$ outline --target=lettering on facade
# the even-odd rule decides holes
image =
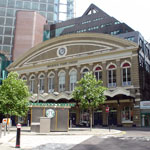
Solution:
[[[70,62],[65,62],[57,64],[53,64],[46,66],[49,68],[59,67],[66,66],[74,64],[77,64],[77,61],[72,61]]]

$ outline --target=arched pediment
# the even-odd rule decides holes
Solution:
[[[24,68],[51,64],[60,61],[72,59],[77,59],[88,56],[88,55],[92,56],[93,55],[99,55],[109,53],[113,53],[117,51],[122,51],[137,48],[137,44],[114,36],[104,34],[96,33],[81,33],[79,34],[71,34],[58,37],[48,40],[32,48],[24,54],[8,67],[8,70],[14,70],[20,68]],[[66,47],[67,51],[65,49]],[[62,57],[59,56],[62,55]]]

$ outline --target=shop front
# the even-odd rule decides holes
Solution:
[[[140,102],[141,116],[141,126],[144,127],[150,127],[150,101],[142,101]]]

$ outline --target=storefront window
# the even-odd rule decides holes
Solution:
[[[70,77],[70,91],[73,91],[75,87],[77,79],[77,73],[74,69],[72,72],[71,70]]]
[[[34,93],[34,88],[35,80],[35,76],[31,76],[30,78],[29,87],[31,93]]]
[[[49,76],[48,81],[48,92],[50,93],[54,92],[54,74],[52,72]]]
[[[122,121],[133,121],[133,112],[132,107],[127,107],[129,106],[125,107],[124,107],[122,111]]]
[[[129,63],[124,63],[122,67],[122,84],[123,86],[127,86],[131,85],[131,67]]]
[[[61,92],[65,91],[65,72],[60,72],[59,77],[59,92]]]
[[[40,74],[39,81],[39,89],[40,91],[38,92],[43,93],[44,93],[44,78],[45,78],[43,74],[41,76]]]
[[[116,69],[115,64],[114,66],[113,64],[109,66],[108,69],[108,87],[116,87]]]
[[[100,67],[96,67],[95,71],[94,72],[95,76],[97,80],[102,80],[102,68]]]

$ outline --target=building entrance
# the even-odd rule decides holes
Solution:
[[[115,108],[111,108],[113,109],[110,109],[109,116],[109,125],[117,125],[117,110]]]
[[[94,125],[102,125],[102,120],[103,122],[102,115],[102,111],[100,110],[96,111],[94,113]]]

